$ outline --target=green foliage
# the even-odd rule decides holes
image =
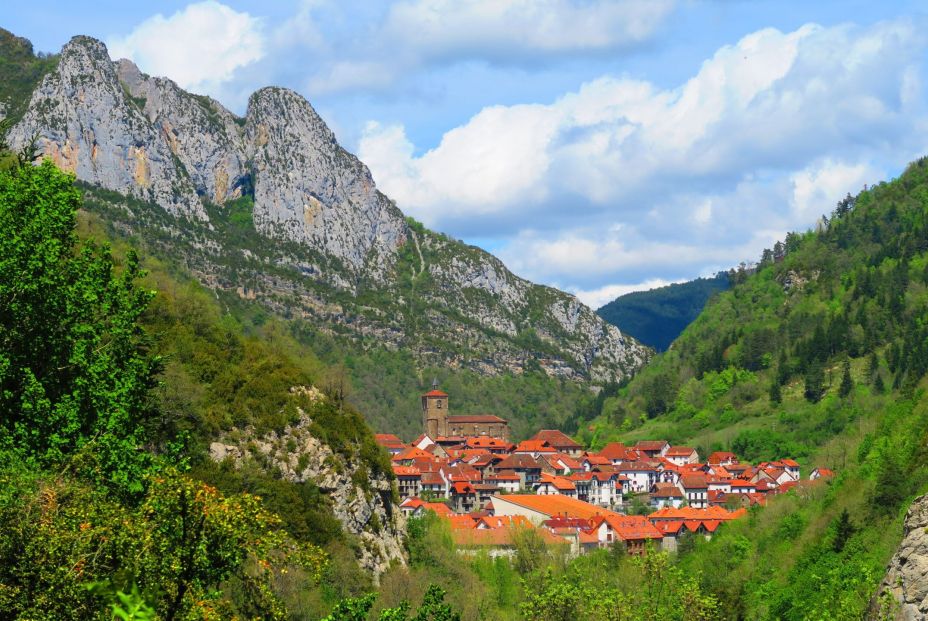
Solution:
[[[139,506],[124,506],[102,492],[73,479],[55,477],[14,465],[6,453],[0,471],[0,518],[6,526],[0,533],[0,606],[5,618],[73,620],[123,618],[151,619],[153,609],[160,620],[227,619],[245,610],[261,611],[264,619],[283,619],[283,610],[271,582],[280,571],[305,571],[317,580],[326,566],[325,555],[316,547],[292,543],[277,527],[279,519],[262,508],[258,498],[247,495],[224,497],[213,488],[167,469],[152,477]],[[238,583],[238,602],[228,597],[220,587],[232,581]]]
[[[0,442],[21,452],[23,457],[49,466],[86,447],[93,460],[89,475],[124,492],[138,493],[148,457],[138,449],[145,440],[143,423],[158,361],[145,351],[146,338],[138,322],[153,295],[134,284],[142,274],[137,257],[129,252],[120,274],[109,248],[86,242],[80,248],[73,230],[80,197],[70,178],[47,161],[37,168],[28,165],[0,174],[0,344]]]
[[[698,316],[712,296],[729,288],[730,282],[729,275],[723,272],[712,278],[702,278],[679,284],[674,284],[645,291],[626,294],[595,311],[604,319],[645,344],[659,351],[665,351],[676,337]]]
[[[31,42],[23,38],[17,37],[8,31],[0,28],[0,104],[4,105],[6,118],[14,123],[19,121],[27,109],[32,93],[43,77],[54,69],[59,57],[42,54],[35,55]]]

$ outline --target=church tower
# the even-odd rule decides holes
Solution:
[[[447,394],[439,390],[437,379],[434,379],[432,383],[432,390],[422,395],[421,400],[423,416],[423,432],[433,439],[441,436],[448,436],[448,430],[447,422],[448,412],[448,407],[449,398]]]

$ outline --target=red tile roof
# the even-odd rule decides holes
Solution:
[[[550,445],[559,448],[566,448],[574,450],[582,449],[581,445],[559,430],[541,430],[533,436],[531,440],[545,441]]]
[[[421,395],[424,397],[448,397],[448,394],[442,391],[438,390],[433,390]]]
[[[602,508],[573,498],[561,495],[549,495],[545,496],[533,495],[501,495],[497,498],[546,515],[550,517],[562,516],[589,519],[599,516],[619,514]]]
[[[629,458],[628,449],[624,444],[616,442],[606,444],[598,454],[603,457],[609,460],[625,460]]]
[[[657,440],[651,441],[644,440],[636,443],[634,448],[645,451],[660,451],[669,444],[665,441],[661,440]]]
[[[460,423],[506,423],[506,420],[494,415],[486,414],[479,414],[475,415],[462,415],[450,416],[446,419],[449,424]]]
[[[688,447],[681,446],[679,447],[673,447],[669,448],[665,454],[665,457],[687,457],[691,455],[696,452],[695,449]]]

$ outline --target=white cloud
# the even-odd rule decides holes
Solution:
[[[128,35],[111,37],[106,41],[112,58],[129,58],[147,73],[171,78],[184,88],[197,92],[217,95],[223,83],[230,81],[238,70],[259,60],[265,55],[265,40],[262,21],[244,12],[238,12],[214,0],[189,5],[168,17],[157,14],[143,21]]]
[[[834,207],[835,203],[848,193],[857,194],[865,184],[885,179],[885,172],[865,163],[850,165],[827,158],[789,176],[793,186],[793,195],[790,202],[794,215],[799,219],[809,222],[822,215],[828,215]]]
[[[309,88],[317,94],[388,86],[409,72],[423,67],[475,60],[498,65],[517,66],[534,66],[566,57],[613,54],[642,44],[650,39],[673,11],[677,0],[407,0],[392,4],[380,22],[365,32],[362,38],[333,56],[309,81]],[[298,21],[313,24],[312,8],[303,11]]]
[[[635,284],[612,284],[588,290],[572,289],[569,291],[572,293],[585,304],[595,309],[599,308],[619,297],[626,294],[639,291],[646,291],[685,281],[679,280],[666,280],[657,278],[647,280],[643,282]]]
[[[830,212],[837,200],[918,155],[928,142],[928,117],[921,91],[925,37],[915,23],[902,20],[861,28],[849,25],[825,28],[811,24],[788,33],[766,28],[720,49],[678,88],[662,89],[644,81],[604,75],[549,103],[486,107],[464,124],[445,133],[438,146],[419,154],[400,126],[369,125],[359,144],[359,155],[370,167],[378,185],[411,215],[461,236],[492,229],[502,238],[513,237],[501,254],[521,274],[547,282],[570,283],[579,290],[594,290],[605,282],[634,282],[648,275],[668,278],[686,265],[727,267],[755,257],[785,231],[810,226],[818,215]],[[619,234],[609,230],[614,224],[626,225]]]

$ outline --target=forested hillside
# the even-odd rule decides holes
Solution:
[[[702,452],[730,449],[749,461],[793,456],[804,464],[834,468],[841,474],[830,486],[780,501],[750,521],[727,529],[722,537],[680,558],[684,567],[702,569],[705,586],[720,597],[729,618],[801,619],[814,609],[824,618],[860,618],[902,533],[901,516],[911,499],[926,488],[928,409],[924,380],[928,365],[928,159],[914,162],[900,177],[841,200],[814,231],[792,235],[763,254],[756,274],[737,276],[732,289],[716,297],[673,345],[632,381],[603,400],[600,416],[580,432],[586,442],[598,445],[613,439],[663,438],[697,447]]]
[[[657,351],[665,351],[676,338],[699,314],[713,295],[729,288],[730,280],[728,273],[721,272],[712,278],[700,278],[690,281],[622,295],[595,311],[604,319]]]
[[[356,559],[378,553],[365,542],[372,537],[401,541],[404,526],[393,518],[392,470],[361,415],[343,399],[344,374],[311,356],[275,321],[268,320],[250,333],[202,286],[122,243],[107,244],[98,219],[78,210],[82,199],[72,180],[49,162],[33,167],[27,154],[0,171],[0,386],[0,516],[6,526],[0,539],[0,618],[110,619],[115,609],[138,619],[320,618],[341,598],[370,590],[373,576],[359,567]],[[327,450],[326,467],[352,476],[339,497],[349,496],[352,506],[369,505],[369,522],[353,533],[327,491],[313,481],[282,478],[257,445],[248,444],[243,460],[218,463],[208,457],[209,443],[221,434],[229,443],[240,433],[277,434],[287,444],[287,427],[301,420],[309,421],[308,432]]]

